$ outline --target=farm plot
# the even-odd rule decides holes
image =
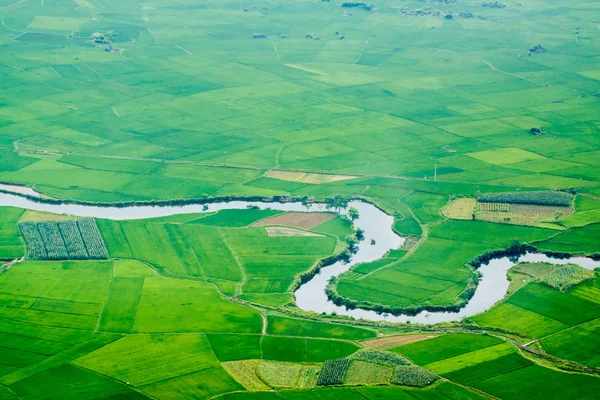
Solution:
[[[317,386],[317,379],[321,365],[319,364],[306,364],[266,361],[261,361],[258,366],[257,373],[269,386],[276,388],[292,388],[305,389]]]
[[[287,181],[298,182],[312,184],[321,184],[346,180],[353,179],[357,176],[345,175],[321,174],[297,172],[281,171],[269,171],[266,176],[272,178]]]
[[[345,376],[350,366],[350,362],[351,360],[347,358],[342,358],[344,359],[329,360],[324,363],[322,368],[318,376],[317,385],[322,386],[334,385],[343,384]]]
[[[20,237],[19,231],[17,226],[17,222],[23,213],[23,210],[9,207],[0,207],[0,259],[3,260],[15,259],[24,255],[24,247]]]
[[[269,218],[260,221],[254,224],[256,226],[281,225],[295,227],[305,229],[311,229],[335,217],[335,214],[331,213],[309,213],[291,212],[282,215]]]
[[[419,366],[413,365],[408,366],[398,366],[394,371],[392,378],[392,383],[404,386],[419,387],[424,387],[429,385],[439,379],[439,376],[433,372]]]
[[[544,222],[557,222],[573,213],[572,207],[549,205],[491,202],[477,202],[473,213],[474,219],[484,221],[534,226],[542,226]]]
[[[101,235],[93,219],[81,219],[75,220],[32,222],[20,222],[19,227],[25,239],[28,249],[28,255],[29,259],[48,260],[100,260],[108,258],[108,253]]]
[[[375,337],[376,333],[372,330],[355,327],[351,325],[345,325],[314,321],[279,317],[268,315],[268,333],[291,336],[301,336],[316,337],[335,338],[353,340],[358,340]]]

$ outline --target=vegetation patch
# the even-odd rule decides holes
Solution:
[[[555,191],[539,191],[535,192],[518,192],[496,193],[490,193],[482,194],[478,197],[478,201],[482,203],[498,203],[521,204],[530,204],[546,206],[555,206],[570,207],[573,201],[573,197],[570,193]]]
[[[321,386],[336,385],[344,383],[344,379],[350,365],[350,358],[343,358],[341,359],[331,360],[327,360],[323,365],[318,377],[317,385]]]
[[[250,391],[262,391],[267,390],[270,388],[257,374],[258,367],[261,362],[259,359],[248,360],[234,361],[222,363],[223,368],[239,383],[245,388]]]
[[[541,283],[553,288],[564,292],[574,287],[587,280],[595,277],[594,271],[583,268],[578,265],[572,264],[558,265],[544,262],[534,263],[519,263],[511,269],[511,273],[516,274],[526,275]]]
[[[474,211],[476,203],[476,199],[472,198],[460,198],[455,200],[443,210],[444,215],[451,219],[468,220],[473,219]]]
[[[345,377],[344,384],[349,385],[374,385],[389,384],[395,367],[354,359],[351,363]]]
[[[355,353],[352,358],[372,363],[395,366],[398,365],[408,365],[411,363],[403,357],[397,354],[391,352],[368,349],[362,349]]]
[[[392,383],[404,386],[419,387],[424,387],[429,385],[439,379],[439,376],[435,373],[419,366],[413,365],[407,366],[397,366],[392,377]]]
[[[320,368],[320,364],[307,364],[267,361],[261,361],[258,367],[258,374],[266,383],[273,387],[284,388],[296,388],[300,389],[311,388],[316,386]]]

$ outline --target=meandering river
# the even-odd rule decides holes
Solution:
[[[392,231],[393,217],[369,203],[358,201],[351,201],[348,206],[357,208],[360,216],[353,224],[364,231],[365,240],[361,241],[356,252],[348,263],[340,261],[322,269],[319,274],[299,287],[295,293],[296,303],[303,310],[330,313],[374,321],[405,322],[428,324],[455,321],[480,313],[490,308],[504,297],[508,288],[507,270],[520,261],[548,261],[556,264],[575,263],[587,269],[600,268],[600,263],[589,258],[577,257],[569,259],[554,259],[542,254],[526,254],[512,261],[507,257],[494,259],[479,268],[482,277],[474,295],[465,307],[457,312],[422,312],[414,316],[379,314],[373,311],[358,309],[347,309],[343,306],[337,306],[327,298],[325,289],[330,279],[348,270],[359,263],[374,261],[384,257],[389,250],[401,248],[405,240]],[[285,211],[304,211],[323,212],[330,211],[321,204],[314,204],[309,209],[301,203],[275,203],[238,201],[211,203],[206,205],[196,204],[177,206],[148,206],[110,207],[70,204],[52,204],[34,201],[18,194],[39,195],[31,189],[18,186],[0,185],[0,189],[14,192],[15,194],[0,193],[0,206],[9,206],[32,210],[61,214],[117,220],[131,220],[153,218],[178,214],[211,212],[229,209],[244,209],[249,206]],[[348,210],[342,210],[340,214],[345,214]]]

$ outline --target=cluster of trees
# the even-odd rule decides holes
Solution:
[[[348,1],[344,1],[341,5],[341,7],[350,8],[362,8],[369,11],[373,10],[376,7],[372,4],[369,4],[364,2]]]

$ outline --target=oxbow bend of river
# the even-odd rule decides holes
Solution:
[[[375,261],[385,256],[388,251],[400,248],[404,245],[405,239],[395,234],[392,229],[394,218],[371,204],[360,201],[351,201],[348,206],[356,208],[359,212],[359,218],[354,221],[355,227],[364,230],[364,240],[359,243],[358,249],[349,262],[340,261],[324,268],[309,281],[301,285],[295,292],[296,305],[303,310],[345,316],[373,321],[398,322],[406,322],[428,324],[457,321],[486,311],[505,297],[509,284],[506,271],[519,262],[549,262],[557,264],[574,263],[591,270],[600,267],[600,262],[584,257],[575,257],[567,259],[555,259],[542,254],[529,253],[516,257],[502,257],[494,259],[480,267],[481,278],[475,293],[466,306],[456,312],[432,312],[424,311],[414,316],[381,314],[374,311],[361,309],[348,309],[343,306],[338,306],[328,299],[325,290],[331,278],[338,276],[360,263]],[[37,192],[25,187],[0,184],[0,189],[13,192],[14,194],[0,193],[0,205],[59,214],[117,220],[131,220],[153,218],[190,213],[202,213],[233,209],[245,209],[249,207],[287,211],[332,212],[322,204],[313,204],[310,208],[299,202],[281,203],[235,201],[204,204],[191,204],[179,206],[146,206],[112,207],[71,204],[54,204],[35,201],[21,195],[40,196]],[[345,215],[348,209],[342,209],[339,214]]]

